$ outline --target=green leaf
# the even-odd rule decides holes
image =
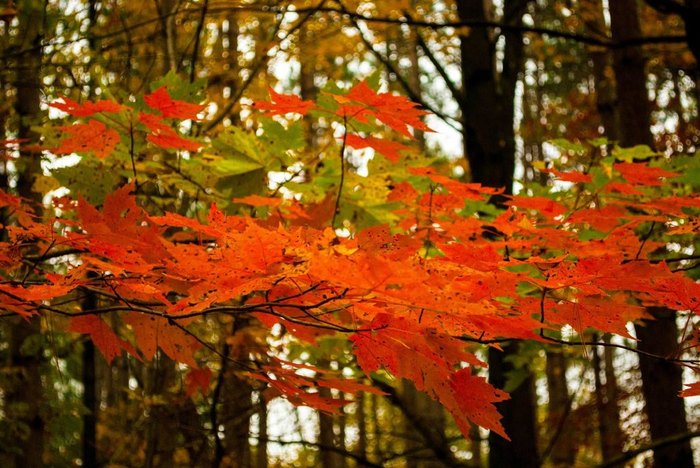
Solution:
[[[658,155],[658,153],[654,151],[646,145],[638,145],[630,148],[621,148],[617,146],[613,149],[612,154],[615,159],[619,161],[630,162],[645,160]]]
[[[206,80],[201,78],[195,80],[191,83],[171,70],[164,76],[150,84],[151,92],[162,86],[166,86],[169,95],[174,99],[189,102],[201,102],[204,98],[204,91],[206,87]]]
[[[101,205],[107,195],[115,190],[119,185],[122,179],[119,171],[112,167],[108,166],[101,161],[91,157],[83,158],[77,165],[63,168],[52,169],[52,174],[62,185],[69,189],[74,196],[81,196],[94,205]]]
[[[560,150],[564,152],[570,152],[581,155],[586,153],[586,148],[583,144],[570,141],[562,138],[563,139],[553,139],[546,142],[554,146]]]
[[[262,138],[271,154],[278,156],[285,155],[288,150],[297,150],[303,148],[306,144],[306,140],[303,127],[300,120],[295,121],[286,127],[275,120],[267,117],[261,117],[263,135]]]

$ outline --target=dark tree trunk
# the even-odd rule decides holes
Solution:
[[[97,420],[97,403],[95,365],[95,347],[93,341],[88,339],[83,342],[82,368],[83,395],[82,399],[85,412],[82,419],[83,424],[82,439],[82,466],[89,467],[97,466],[96,422]],[[83,310],[92,310],[96,309],[96,296],[89,292],[82,305]]]
[[[552,464],[557,467],[566,467],[573,466],[576,457],[577,445],[574,432],[575,430],[569,418],[570,414],[570,398],[567,385],[566,374],[567,365],[565,357],[560,349],[548,349],[546,353],[546,375],[549,400],[547,411],[547,419],[549,427],[549,432],[553,438],[550,456]]]
[[[259,420],[258,429],[258,442],[256,450],[256,462],[257,468],[268,468],[267,440],[268,436],[267,422],[268,416],[267,407],[267,403],[260,392],[258,397],[260,400],[258,403],[258,416]]]
[[[10,330],[9,356],[13,379],[5,390],[5,417],[19,426],[25,426],[26,433],[16,441],[16,456],[12,465],[26,467],[43,467],[46,419],[44,404],[45,398],[41,380],[42,346],[27,346],[28,342],[41,332],[40,317],[35,317],[29,320],[17,319]],[[41,70],[43,27],[46,11],[43,3],[25,1],[18,4],[18,41],[16,45],[20,52],[17,60],[15,81],[16,97],[14,105],[17,118],[17,137],[36,142],[39,136],[31,130],[31,126],[37,124],[40,114],[41,90]],[[21,150],[17,165],[18,175],[17,188],[19,195],[37,203],[41,202],[42,195],[34,192],[32,188],[35,178],[41,174],[40,152]]]
[[[596,405],[598,416],[598,424],[601,450],[603,462],[607,462],[622,453],[623,447],[623,437],[620,429],[617,381],[612,367],[613,361],[612,348],[606,347],[602,349],[594,349],[593,361],[595,385]],[[601,352],[605,355],[602,361],[600,357]],[[601,376],[606,375],[604,384]],[[608,342],[609,338],[603,338]],[[605,364],[604,370],[601,364]]]
[[[539,461],[536,436],[534,396],[534,382],[531,374],[527,376],[515,390],[510,393],[510,400],[496,405],[503,418],[502,423],[512,442],[509,442],[492,431],[489,436],[489,467],[539,467]],[[508,373],[514,370],[512,364],[505,358],[518,353],[517,343],[504,346],[503,352],[489,347],[489,382],[499,389],[504,387]]]
[[[643,144],[653,146],[653,140],[650,130],[650,105],[647,95],[646,84],[645,60],[640,47],[627,47],[614,51],[614,66],[620,110],[620,141],[623,146]],[[639,354],[640,367],[647,414],[653,441],[688,432],[683,400],[677,397],[682,388],[681,369],[674,364]],[[652,308],[648,310],[656,320],[639,322],[635,328],[639,342],[637,349],[660,356],[670,356],[678,352],[677,331],[674,312],[663,308]],[[610,9],[612,36],[615,41],[623,41],[642,36],[636,0],[616,0],[609,3]],[[654,450],[654,467],[694,467],[690,445],[687,440],[678,444],[661,447]]]
[[[462,114],[464,153],[469,165],[472,181],[494,187],[505,187],[507,193],[511,193],[515,163],[514,104],[515,88],[522,65],[523,47],[522,36],[517,33],[506,33],[503,65],[500,74],[496,67],[496,40],[487,29],[474,29],[466,36],[462,36],[460,45],[463,95],[459,104]],[[492,432],[489,436],[489,466],[508,466],[533,467],[539,465],[536,440],[533,382],[529,375],[511,395],[511,399],[499,404],[498,408],[503,417],[503,426],[513,442],[509,442]],[[489,349],[489,381],[501,389],[512,366],[506,360],[507,356],[517,352],[517,345],[505,346],[504,352]],[[481,1],[462,0],[457,2],[459,18],[463,21],[483,21],[488,19],[485,4]],[[512,24],[519,24],[529,2],[525,0],[510,0],[505,2],[503,21]]]
[[[649,421],[652,441],[658,441],[673,436],[687,433],[688,429],[683,399],[678,396],[682,388],[682,369],[674,363],[639,355],[640,367],[642,378],[642,388],[646,404],[645,408]],[[660,356],[671,356],[678,350],[676,316],[674,311],[661,308],[654,308],[649,310],[656,319],[652,321],[644,321],[634,327],[639,340],[638,349]],[[654,450],[654,467],[691,468],[695,466],[690,441],[686,439],[675,444],[662,446]]]

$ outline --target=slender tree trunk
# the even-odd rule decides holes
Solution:
[[[82,437],[82,462],[85,467],[97,466],[97,417],[98,403],[96,369],[96,350],[92,339],[85,339],[83,343],[82,362],[83,404],[85,411],[82,420],[83,424]],[[88,43],[91,54],[92,60],[97,57],[96,42],[94,38],[94,30],[98,17],[98,0],[89,0],[88,7],[88,19],[89,23],[88,30]],[[82,304],[82,310],[95,310],[97,306],[97,296],[92,292],[88,290]],[[91,72],[93,64],[89,62],[88,73],[90,77],[90,98],[94,93],[96,82],[96,78]],[[94,278],[97,274],[91,273],[89,277]]]
[[[576,457],[577,445],[574,432],[575,429],[568,420],[570,412],[570,398],[567,385],[566,374],[567,364],[561,349],[547,349],[546,354],[546,375],[549,398],[547,419],[549,428],[549,433],[556,438],[552,447],[550,458],[553,465],[557,467],[566,467],[573,466]]]
[[[45,442],[46,415],[44,405],[45,400],[41,376],[43,346],[30,346],[28,342],[41,332],[40,317],[34,317],[29,320],[17,318],[10,331],[9,354],[13,378],[4,395],[6,405],[5,418],[27,431],[17,440],[14,466],[31,467],[42,467]],[[17,137],[34,142],[38,141],[38,135],[31,130],[31,126],[37,124],[40,113],[41,91],[41,68],[43,29],[46,12],[44,3],[26,0],[18,4],[18,38],[17,47],[20,52],[16,67],[16,75],[14,84],[16,89],[15,110],[18,120]],[[17,165],[18,175],[17,188],[19,195],[40,204],[42,195],[33,191],[34,178],[41,174],[40,152],[21,150]]]
[[[372,434],[371,442],[368,448],[369,459],[373,461],[378,461],[383,459],[384,455],[384,451],[381,442],[380,432],[379,401],[380,397],[373,393],[369,393],[370,405],[370,415]]]
[[[593,362],[595,386],[596,403],[601,451],[603,462],[607,462],[622,453],[623,447],[619,420],[617,383],[612,366],[613,362],[612,348],[605,347],[601,349],[594,349]],[[601,375],[605,375],[605,383],[602,382]],[[600,357],[601,352],[605,355],[602,361]],[[605,364],[603,370],[601,364]]]
[[[82,420],[83,424],[82,437],[82,466],[89,467],[97,466],[97,452],[96,431],[97,411],[98,407],[97,402],[95,366],[95,346],[91,339],[87,339],[83,341],[82,364],[82,371],[83,393],[82,401],[85,411]],[[89,292],[82,304],[82,310],[95,310],[97,307],[97,297]]]
[[[419,62],[419,55],[418,32],[413,28],[409,28],[406,33],[404,44],[405,51],[404,55],[408,58],[410,63],[407,81],[416,96],[422,96],[422,88],[420,79],[421,75],[421,70]],[[415,130],[414,136],[418,143],[421,150],[425,150],[425,133],[421,130]],[[415,4],[415,0],[411,3]]]
[[[241,377],[230,368],[223,376],[220,414],[224,432],[223,446],[224,452],[237,467],[246,468],[252,466],[253,461],[249,439],[251,418],[257,409],[253,404],[253,387],[247,379]],[[244,316],[238,316],[235,321],[232,333],[235,337],[236,333],[246,333],[245,329],[251,326],[252,317]],[[230,348],[228,356],[235,362],[245,361],[248,357],[247,350],[239,348]]]
[[[267,440],[268,437],[267,422],[268,415],[267,410],[267,403],[261,394],[259,394],[258,411],[259,424],[258,427],[258,442],[256,454],[256,462],[257,468],[268,468]]]
[[[534,382],[531,374],[527,376],[517,388],[510,393],[509,405],[498,404],[497,408],[503,417],[502,423],[512,441],[507,441],[492,431],[489,436],[489,467],[535,467],[539,466],[536,436],[534,399]],[[510,360],[505,359],[518,353],[517,344],[510,344],[504,347],[503,352],[489,348],[489,382],[497,388],[504,388],[507,375],[514,370]]]
[[[681,368],[672,363],[639,354],[643,393],[653,442],[688,431],[683,400],[677,397],[682,388]],[[650,130],[651,113],[646,88],[645,60],[640,47],[626,47],[614,51],[614,66],[620,110],[620,141],[623,146],[643,144],[653,146],[653,140]],[[637,336],[640,340],[637,349],[660,356],[670,356],[678,351],[675,312],[662,308],[652,308],[648,310],[656,320],[642,321],[635,326]],[[642,36],[636,0],[616,0],[609,3],[610,9],[612,36],[614,41],[623,41]],[[694,467],[690,445],[687,440],[676,444],[657,448],[654,452],[654,467],[671,467]]]
[[[473,29],[467,36],[462,36],[460,45],[463,91],[461,103],[464,146],[464,154],[468,161],[472,181],[493,187],[505,187],[506,193],[511,193],[515,163],[514,104],[515,88],[522,64],[523,46],[521,35],[516,33],[505,34],[505,46],[502,72],[496,69],[496,41],[487,29]],[[538,457],[536,440],[533,381],[529,375],[511,395],[511,399],[499,404],[498,408],[503,417],[503,426],[513,442],[509,442],[492,432],[489,436],[489,467],[518,466],[522,468],[538,466]],[[507,372],[512,368],[506,357],[517,352],[517,346],[509,345],[501,352],[493,349],[489,350],[489,381],[500,389],[504,387]],[[480,1],[460,0],[457,5],[460,20],[484,21],[488,19],[485,2]],[[520,24],[528,0],[507,0],[504,5],[504,21],[514,24]]]
[[[365,407],[365,392],[358,392],[355,397],[357,407],[356,414],[358,433],[358,443],[355,451],[356,455],[362,459],[367,458],[367,449],[368,445],[367,434],[367,417]]]
[[[688,432],[684,402],[678,395],[682,388],[682,369],[674,363],[639,355],[640,369],[642,376],[642,388],[646,404],[645,409],[649,420],[652,442]],[[674,311],[662,308],[653,308],[649,310],[656,320],[643,322],[634,327],[639,340],[638,349],[660,356],[671,356],[678,350],[676,316]],[[693,468],[693,455],[689,439],[675,444],[663,446],[654,450],[654,467]]]
[[[338,451],[344,450],[344,443],[335,432],[335,418],[333,415],[318,411],[319,423],[319,432],[318,439],[320,455],[320,461],[319,465],[325,468],[335,468],[343,465],[344,460]],[[331,390],[327,388],[319,388],[319,395],[325,398],[330,398],[332,395]],[[330,363],[327,359],[323,358],[319,360],[318,365],[321,369],[329,368]]]

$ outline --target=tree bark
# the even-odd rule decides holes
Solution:
[[[258,442],[256,450],[256,462],[257,468],[268,468],[267,437],[268,439],[267,421],[268,416],[267,407],[267,403],[260,392],[258,395],[259,400],[258,405]]]
[[[628,47],[614,51],[614,66],[620,110],[620,140],[623,147],[643,144],[654,146],[650,129],[651,111],[646,89],[645,59],[639,47]],[[639,354],[643,393],[645,397],[645,409],[648,416],[652,441],[688,432],[684,404],[678,395],[682,388],[681,369],[674,364]],[[661,356],[670,356],[676,353],[678,348],[675,312],[662,308],[650,308],[649,311],[655,320],[642,321],[634,326],[639,340],[638,350]],[[622,41],[641,36],[637,2],[633,0],[616,0],[609,3],[613,41]],[[654,466],[659,468],[671,466],[681,468],[694,466],[690,445],[687,440],[674,445],[658,447],[654,450]]]
[[[13,379],[5,390],[5,418],[23,429],[24,434],[18,438],[15,449],[17,454],[12,461],[13,466],[32,467],[42,467],[45,442],[46,415],[44,406],[45,398],[42,386],[41,371],[43,345],[30,344],[41,332],[40,316],[29,319],[16,318],[10,330],[9,353]],[[18,4],[18,39],[16,46],[20,52],[17,60],[15,80],[16,96],[14,106],[17,118],[17,138],[37,142],[38,136],[30,127],[37,124],[40,114],[41,90],[41,69],[43,30],[46,5],[42,2],[25,1]],[[19,195],[40,205],[42,195],[34,192],[32,187],[36,176],[41,174],[40,153],[21,149],[17,169],[18,173],[17,188]]]
[[[566,467],[573,466],[576,457],[577,443],[573,433],[575,429],[568,420],[570,413],[570,398],[567,385],[566,375],[567,363],[561,349],[547,349],[546,354],[546,376],[549,399],[547,410],[547,418],[550,434],[557,439],[553,441],[550,458],[553,465],[557,467]]]
[[[531,373],[523,380],[519,386],[510,393],[510,399],[496,405],[503,418],[502,423],[511,440],[510,443],[492,431],[489,435],[489,466],[496,467],[539,467],[539,461],[536,436],[534,396],[534,382]],[[506,358],[518,353],[518,345],[513,343],[504,347],[502,352],[489,347],[489,382],[497,388],[504,388],[508,373],[513,371],[514,367]]]
[[[598,425],[602,458],[604,463],[619,455],[623,449],[623,439],[620,427],[618,404],[618,394],[616,377],[612,367],[613,361],[612,348],[605,347],[601,349],[594,349],[593,361],[595,385],[596,405],[598,416]],[[604,361],[600,357],[600,352],[604,353]],[[605,375],[605,384],[602,380],[601,375]],[[609,337],[605,340],[609,343]],[[601,365],[604,364],[604,370]]]
[[[678,395],[682,388],[682,369],[674,363],[639,355],[640,367],[642,378],[642,389],[645,400],[645,408],[649,421],[652,443],[688,432],[684,402]],[[675,311],[663,308],[654,308],[649,310],[656,320],[643,322],[635,326],[636,335],[639,340],[638,349],[660,356],[672,356],[678,349]],[[693,455],[689,440],[680,440],[675,444],[663,445],[654,449],[654,467],[694,468]]]
[[[501,72],[496,68],[496,37],[492,37],[487,29],[473,30],[461,39],[460,46],[463,96],[459,103],[462,115],[464,154],[468,162],[472,181],[493,187],[505,187],[506,193],[512,193],[513,175],[515,163],[514,103],[516,82],[522,67],[523,45],[521,33],[505,33],[504,59]],[[489,466],[511,466],[530,467],[539,466],[535,430],[533,381],[530,375],[511,395],[511,399],[496,405],[503,416],[503,426],[513,442],[509,442],[492,432],[489,436]],[[504,388],[506,373],[513,369],[505,358],[517,351],[517,346],[509,345],[504,348],[504,352],[489,349],[489,381],[497,387]],[[484,21],[488,19],[485,2],[479,1],[461,0],[456,3],[460,21]],[[509,0],[504,3],[504,22],[519,24],[529,1],[525,0]]]

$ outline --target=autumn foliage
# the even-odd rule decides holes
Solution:
[[[645,307],[656,306],[695,313],[700,305],[700,286],[682,272],[682,258],[666,255],[660,232],[669,239],[696,234],[700,196],[660,191],[680,174],[661,167],[663,161],[641,162],[607,157],[583,171],[572,168],[541,168],[557,181],[549,194],[505,196],[501,190],[457,180],[441,172],[439,166],[413,165],[410,128],[431,131],[420,118],[426,113],[402,96],[376,92],[364,81],[345,92],[335,91],[314,103],[270,90],[270,102],[257,102],[251,107],[287,125],[300,115],[322,116],[338,124],[336,158],[344,159],[349,149],[372,148],[396,169],[385,172],[383,206],[390,222],[356,222],[341,213],[353,187],[343,184],[344,170],[328,197],[321,201],[261,192],[238,197],[226,212],[213,203],[204,217],[148,211],[139,200],[144,195],[136,172],[98,206],[81,197],[56,199],[43,214],[25,200],[3,192],[0,204],[11,216],[6,239],[0,246],[2,308],[26,318],[42,313],[61,316],[66,330],[88,335],[109,362],[122,352],[149,361],[159,350],[190,369],[188,392],[207,391],[210,374],[206,354],[213,346],[198,334],[198,320],[214,314],[255,316],[266,329],[281,326],[299,340],[312,344],[325,335],[345,336],[352,345],[356,361],[368,378],[354,380],[298,360],[287,360],[271,347],[250,346],[255,366],[240,365],[240,373],[267,384],[266,397],[283,395],[293,402],[332,412],[346,402],[319,395],[319,387],[334,388],[344,392],[375,391],[371,381],[383,372],[413,381],[418,388],[440,402],[452,415],[465,436],[473,423],[505,435],[494,404],[509,397],[486,382],[476,344],[498,347],[504,339],[564,343],[558,332],[566,324],[582,335],[588,329],[628,336],[627,322],[647,317]],[[179,120],[197,120],[205,107],[172,98],[165,86],[157,88],[136,105],[108,100],[79,103],[67,98],[50,104],[76,120],[59,128],[64,137],[47,151],[108,159],[120,144],[129,148],[135,139],[164,151],[185,152],[190,159],[204,157],[212,139],[183,134]],[[101,304],[94,310],[80,308],[79,296],[95,293]],[[396,140],[372,134],[384,125],[399,134]],[[684,395],[700,394],[696,383]]]

